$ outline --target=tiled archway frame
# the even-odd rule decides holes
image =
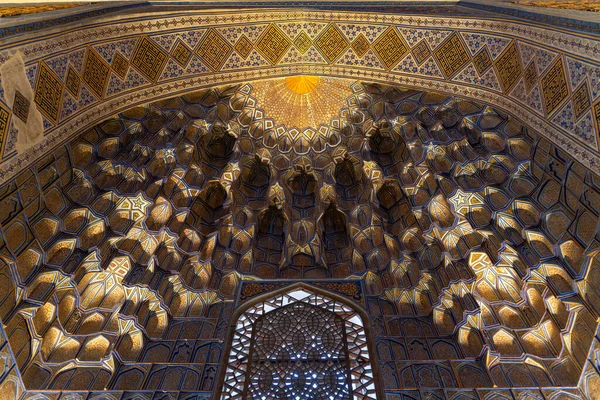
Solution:
[[[230,339],[228,350],[228,356],[224,357],[226,364],[222,366],[222,384],[218,385],[221,391],[215,398],[226,400],[242,399],[252,343],[252,331],[254,323],[262,316],[270,311],[296,303],[301,302],[324,309],[340,316],[344,321],[347,344],[353,400],[375,400],[382,397],[377,391],[378,387],[375,382],[375,374],[372,366],[368,335],[364,325],[368,318],[362,318],[356,310],[350,307],[347,300],[342,301],[336,296],[303,284],[297,284],[279,291],[262,296],[243,306],[242,311],[238,310]]]
[[[424,88],[477,99],[500,108],[524,121],[533,129],[554,142],[595,172],[600,172],[600,153],[597,142],[600,113],[600,44],[596,36],[570,32],[539,24],[482,16],[440,17],[281,10],[265,12],[222,12],[215,14],[198,12],[142,15],[128,18],[113,17],[62,31],[48,31],[6,41],[0,49],[0,61],[5,62],[18,53],[23,59],[32,94],[28,100],[43,114],[44,137],[18,155],[15,148],[18,115],[23,115],[23,104],[4,94],[0,108],[0,184],[58,145],[111,115],[133,106],[220,84],[301,74],[327,75]],[[215,49],[226,48],[225,54],[214,56]],[[278,42],[282,45],[280,51],[270,51]]]

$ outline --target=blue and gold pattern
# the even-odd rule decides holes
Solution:
[[[563,54],[564,70],[570,88],[578,88],[583,79],[587,79],[590,102],[594,104],[600,94],[600,69],[594,55],[600,51],[597,43],[557,30],[555,36],[545,34],[548,28],[502,20],[421,17],[331,12],[328,23],[321,20],[317,11],[277,11],[268,15],[249,11],[244,13],[226,13],[227,23],[220,17],[191,13],[189,18],[155,16],[156,28],[151,34],[146,30],[147,22],[128,21],[127,36],[121,25],[108,22],[91,35],[100,43],[93,46],[107,61],[124,56],[133,67],[122,77],[116,64],[112,65],[104,98],[92,97],[86,89],[72,100],[73,90],[39,107],[46,118],[46,133],[63,139],[84,129],[100,116],[94,108],[101,106],[105,117],[115,112],[126,102],[141,102],[166,97],[171,90],[190,90],[193,85],[205,85],[234,80],[255,79],[293,74],[328,74],[426,87],[470,96],[475,94],[531,122],[539,132],[574,154],[578,154],[585,165],[600,171],[600,153],[597,142],[598,133],[593,123],[593,132],[582,134],[583,125],[576,130],[564,128],[576,124],[574,112],[564,113],[569,123],[557,123],[555,119],[547,120],[544,113],[544,101],[540,79],[559,53]],[[37,38],[30,44],[24,41],[23,49],[33,61],[26,61],[33,86],[46,88],[54,83],[54,93],[60,92],[64,75],[70,76],[69,68],[81,75],[86,46],[79,44],[83,27],[65,36],[64,42],[73,48],[64,55],[64,45],[58,48],[52,39]],[[44,142],[26,155],[11,154],[10,161],[0,164],[0,180],[45,152],[49,143]],[[288,48],[275,65],[268,67],[270,62],[258,48],[267,44],[258,40],[271,27],[278,30],[277,39],[271,43],[280,55],[281,48]],[[178,37],[194,52],[186,69],[172,61],[165,69],[170,50]],[[329,50],[344,49],[338,58],[330,62],[323,47],[315,43],[327,30],[341,41],[327,44]],[[390,34],[392,27],[403,45],[392,49],[393,55],[383,53],[380,40]],[[462,57],[440,50],[456,33],[468,50],[464,53],[461,46],[456,47]],[[157,58],[146,63],[139,57],[141,49],[155,49]],[[423,58],[421,39],[425,40],[433,55],[419,65],[416,58]],[[48,67],[41,74],[40,60],[61,72],[62,77],[51,71],[56,80],[47,78]],[[488,59],[481,53],[486,47],[494,67],[480,73]],[[49,99],[47,92],[35,96],[36,103]],[[538,73],[535,79],[532,73],[530,64],[533,58]],[[68,117],[70,126],[63,126],[59,123]],[[312,46],[304,53],[300,52],[310,42]],[[400,57],[400,63],[385,72]],[[479,34],[484,30],[494,34]],[[233,46],[239,43],[238,49],[234,52]],[[56,112],[62,107],[66,108],[64,112]],[[449,43],[458,43],[454,37]]]
[[[389,27],[373,44],[373,49],[387,70],[393,68],[405,55],[409,51],[408,46],[403,38],[398,33],[394,27]]]
[[[363,57],[365,53],[369,50],[370,46],[370,44],[368,40],[363,33],[359,33],[356,37],[352,42],[351,45],[354,51],[358,57]]]
[[[131,64],[145,77],[151,81],[156,81],[160,75],[168,59],[166,54],[156,43],[146,36],[142,36],[138,42],[131,58]]]
[[[62,99],[63,90],[63,86],[61,81],[51,69],[43,62],[39,65],[39,71],[35,93],[34,101],[45,116],[51,120],[57,122]]]
[[[306,33],[307,32],[301,31],[295,39],[294,42],[295,47],[299,50],[301,54],[305,54],[310,48],[312,46],[312,42],[310,38]]]
[[[6,108],[2,102],[0,102],[0,159],[3,159],[5,145],[7,140],[7,136],[10,125],[10,111]]]
[[[514,86],[520,78],[522,70],[519,54],[515,45],[514,40],[506,48],[496,61],[495,66],[497,73],[503,92],[508,93]]]
[[[585,155],[590,153],[578,153],[579,149],[577,145],[580,141],[560,141],[562,134],[567,138],[575,138],[576,133],[568,137],[570,131],[577,132],[573,126],[574,121],[571,119],[571,124],[565,123],[565,130],[561,130],[561,124],[569,119],[577,118],[576,116],[578,107],[582,109],[583,114],[577,124],[582,127],[587,128],[586,132],[595,137],[595,131],[590,126],[594,117],[597,123],[599,122],[600,108],[600,90],[598,85],[597,74],[596,64],[589,58],[582,57],[586,59],[587,71],[583,67],[571,66],[567,60],[567,55],[564,55],[564,64],[562,65],[564,78],[567,82],[567,87],[582,88],[582,85],[586,85],[586,91],[590,98],[589,102],[595,103],[594,112],[588,108],[576,106],[574,102],[581,102],[580,106],[586,103],[580,99],[576,100],[576,93],[568,100],[558,103],[556,109],[562,111],[556,114],[562,116],[555,122],[547,121],[544,116],[537,112],[537,107],[530,105],[537,101],[541,101],[539,80],[535,77],[531,83],[531,90],[529,95],[523,96],[523,100],[503,95],[500,91],[498,86],[493,86],[494,82],[498,82],[497,68],[492,69],[488,67],[488,71],[482,76],[478,76],[479,72],[476,65],[475,59],[481,49],[487,49],[490,53],[490,57],[494,63],[499,63],[504,50],[511,48],[506,46],[505,42],[511,42],[506,38],[511,36],[505,32],[511,32],[508,28],[502,26],[494,25],[496,22],[485,21],[489,24],[485,29],[490,30],[497,29],[498,35],[502,40],[495,41],[488,38],[485,43],[475,40],[475,43],[469,43],[465,40],[463,43],[467,49],[467,61],[462,68],[457,68],[456,74],[451,78],[444,78],[440,76],[434,77],[433,70],[439,67],[438,59],[430,58],[431,62],[427,62],[425,67],[416,68],[414,63],[410,59],[415,57],[414,50],[421,40],[427,40],[427,43],[434,52],[443,41],[420,32],[423,37],[418,37],[418,34],[413,34],[418,40],[407,40],[408,35],[406,25],[409,23],[405,20],[394,20],[390,19],[384,24],[379,20],[370,26],[370,30],[366,29],[361,30],[352,28],[340,29],[341,34],[346,38],[346,43],[352,43],[359,30],[361,34],[368,35],[367,44],[367,50],[362,54],[367,54],[367,51],[372,55],[371,64],[367,62],[360,64],[358,60],[353,57],[352,51],[347,51],[335,61],[337,65],[329,65],[321,60],[325,59],[319,46],[315,46],[301,57],[295,58],[293,62],[286,64],[281,62],[288,56],[284,54],[278,64],[272,68],[265,68],[266,62],[259,68],[253,69],[249,68],[243,71],[236,71],[235,68],[242,65],[237,55],[230,55],[223,65],[228,65],[229,71],[234,71],[236,72],[227,72],[221,69],[214,73],[209,73],[199,67],[193,71],[194,60],[192,61],[186,70],[180,69],[167,76],[160,75],[155,82],[148,83],[140,77],[128,77],[127,82],[128,91],[124,94],[119,94],[116,89],[110,97],[105,94],[104,99],[85,100],[89,103],[82,101],[78,103],[78,109],[73,108],[74,117],[68,120],[59,128],[75,132],[80,132],[89,127],[89,123],[93,122],[96,117],[92,114],[102,109],[104,113],[113,112],[126,104],[128,108],[151,96],[167,98],[171,96],[175,91],[182,92],[189,91],[192,86],[196,88],[213,85],[217,82],[229,80],[234,81],[244,81],[244,79],[259,79],[274,76],[284,76],[291,73],[320,74],[326,75],[331,74],[336,74],[342,76],[349,76],[354,73],[359,79],[381,81],[391,81],[396,82],[401,81],[411,88],[419,85],[443,92],[455,92],[458,100],[462,96],[480,97],[486,101],[498,104],[500,108],[514,114],[518,111],[522,113],[521,116],[527,116],[527,122],[537,131],[559,143],[571,153]],[[382,357],[383,361],[394,365],[394,368],[389,373],[382,369],[385,377],[390,382],[396,381],[401,384],[392,387],[402,388],[403,383],[411,380],[416,381],[424,378],[428,376],[436,376],[435,380],[440,380],[439,376],[447,372],[447,376],[450,382],[458,383],[457,377],[468,376],[472,376],[462,372],[477,370],[474,366],[481,362],[480,355],[476,354],[472,357],[478,361],[470,361],[460,365],[450,365],[444,362],[440,362],[435,365],[422,366],[408,365],[402,365],[394,359],[394,351],[400,351],[400,345],[392,350],[390,345],[389,357]],[[373,48],[370,43],[374,42],[385,33],[391,25],[396,31],[400,37],[406,40],[408,51],[405,56],[404,60],[400,59],[401,63],[396,67],[396,71],[384,71],[381,67],[377,71],[376,63],[386,66],[377,52],[373,52]],[[546,147],[553,150],[546,150],[550,155],[547,162],[545,157],[531,157],[533,162],[537,162],[540,173],[547,174],[549,179],[556,179],[559,183],[559,188],[563,185],[573,185],[576,189],[578,184],[577,178],[565,179],[560,179],[565,177],[567,168],[572,163],[566,162],[561,165],[562,161],[558,150],[553,146],[540,144],[536,150],[536,153],[541,148]],[[248,42],[251,42],[253,46],[265,26],[265,21],[261,19],[259,24],[247,23],[247,22],[236,24],[232,23],[232,34],[227,38],[223,32],[224,28],[218,31],[218,35],[227,40],[231,46],[244,34],[253,39]],[[369,304],[369,310],[377,315],[387,315],[374,323],[374,329],[380,332],[379,336],[387,336],[386,332],[393,332],[395,328],[407,333],[409,328],[400,325],[406,321],[395,321],[390,318],[391,313],[386,313],[381,311],[377,314],[376,310],[380,307],[378,304]],[[482,398],[491,399],[497,393],[492,393],[486,389],[477,390],[466,389],[462,390],[444,391],[434,392],[441,397],[456,398],[460,396],[470,396],[474,398]],[[182,30],[175,34],[172,29],[168,32],[163,34],[155,32],[148,39],[156,44],[160,41],[166,44],[161,45],[165,52],[168,52],[175,40],[177,35],[182,35],[186,31]],[[543,395],[550,398],[563,398],[561,397],[554,397],[554,392],[545,391],[542,395],[542,389],[536,389],[526,388],[505,392],[508,398],[512,396],[536,396],[542,398]],[[281,24],[274,22],[284,33],[290,42],[298,35],[298,32],[309,32],[309,28],[303,27],[303,23],[297,23],[291,22],[286,29],[281,28]],[[450,20],[437,21],[447,30],[451,27],[457,34],[462,36],[461,29],[470,30],[458,21]],[[39,180],[42,186],[42,173],[47,173],[46,167],[49,163],[45,158],[35,163],[39,168],[33,180]],[[514,36],[523,36],[526,40],[530,40],[534,33],[533,28],[527,27],[520,27],[518,31],[511,31]],[[514,42],[509,43],[509,46],[513,46],[518,53],[517,56],[523,58],[522,66],[531,65],[531,57],[525,61],[523,51],[516,37]],[[540,57],[535,59],[541,75],[546,76],[543,71],[547,71],[554,66],[551,61],[547,62]],[[554,200],[550,189],[542,195],[540,192],[539,202],[551,207]],[[514,378],[521,375],[520,370],[516,369],[523,364],[525,369],[529,366],[525,363],[515,363],[515,370],[508,370],[501,374]],[[526,87],[525,79],[521,79],[519,75],[511,90],[510,96],[517,92],[517,88]],[[569,54],[578,52],[572,48],[576,47],[557,34],[560,39],[564,41],[562,46],[566,48],[565,52]],[[549,50],[545,50],[549,55],[547,60],[553,60],[552,56],[556,57],[557,54],[561,53],[558,48],[548,46]],[[486,115],[476,122],[479,123],[489,123],[494,121],[494,114],[486,112]],[[319,36],[323,29],[315,23],[317,27],[311,26],[311,40]],[[58,129],[54,130],[48,129],[47,131],[52,139],[57,139],[53,143],[62,138],[58,134],[62,132]],[[416,346],[408,341],[402,334],[398,334],[402,341],[402,345],[406,344],[407,348],[411,347],[410,351],[415,351]],[[398,399],[405,396],[406,392],[402,392],[398,390],[387,396],[392,399]],[[196,42],[194,42],[188,37],[181,37],[190,48],[197,49]],[[519,190],[519,183],[506,185],[506,190],[511,192]],[[574,224],[570,225],[568,234],[577,235],[578,228]],[[546,378],[541,377],[540,380],[530,380],[532,386],[541,386],[545,384],[541,380]],[[433,343],[423,344],[424,351],[428,352],[433,351]],[[585,196],[589,204],[593,205],[595,200],[591,192]],[[513,153],[514,147],[513,137],[507,142],[507,146]],[[427,391],[420,390],[415,390],[416,398]],[[60,71],[61,66],[58,64],[50,67],[55,71]],[[131,36],[137,40],[139,32],[132,31]],[[254,35],[250,29],[245,29],[255,27],[259,33]],[[481,386],[489,385],[491,383],[484,378]],[[482,356],[488,355],[488,359],[494,359],[495,355],[488,353]],[[48,204],[52,204],[51,200],[51,192],[47,197]],[[49,180],[54,179],[51,171],[44,176],[50,176]],[[525,151],[524,154],[526,161],[531,154]],[[82,99],[87,89],[85,85],[82,90]],[[512,368],[509,363],[502,366],[504,368]],[[525,182],[531,177],[523,176],[523,182]],[[33,240],[32,235],[27,233],[28,240]],[[586,51],[585,46],[579,49],[582,53]],[[61,72],[56,72],[59,77],[58,79],[62,80]],[[32,61],[26,60],[29,63],[27,68],[31,68]],[[401,307],[402,299],[399,298],[398,307]],[[93,135],[88,135],[88,139],[93,140]],[[214,26],[225,23],[222,20]],[[56,55],[52,55],[49,59],[55,59]],[[576,143],[575,147],[570,147],[571,143]],[[483,200],[479,204],[486,207]],[[206,27],[209,23],[205,21],[203,26]],[[27,199],[32,196],[19,196]],[[523,108],[522,111],[515,110],[519,107]],[[200,25],[200,22],[193,21],[196,25]],[[130,53],[123,52],[128,58]],[[573,80],[577,80],[578,84],[573,84]],[[85,394],[83,398],[92,398]],[[578,43],[575,38],[571,43]],[[532,29],[532,33],[528,33],[528,29]],[[99,51],[97,52],[103,57],[105,56]],[[149,94],[154,90],[157,94]],[[587,175],[585,180],[586,185],[588,182]],[[526,252],[525,256],[529,256],[530,252]],[[174,62],[169,64],[177,67]],[[597,147],[590,145],[591,148],[597,149]],[[426,31],[432,33],[435,29]],[[583,124],[586,120],[589,124],[587,125]],[[586,355],[584,354],[582,360],[585,360]],[[270,16],[268,17],[281,21],[278,19]],[[339,22],[338,27],[344,25]],[[540,114],[540,119],[535,116]],[[537,59],[541,59],[538,65]],[[52,159],[50,165],[54,165]],[[473,323],[480,323],[478,320]],[[380,32],[376,28],[381,28]],[[292,56],[287,60],[292,60]],[[551,184],[547,186],[551,189]],[[5,197],[3,193],[0,197]],[[32,219],[32,221],[37,221],[37,219]],[[453,301],[449,299],[449,304]],[[561,376],[558,372],[556,376]],[[140,368],[145,367],[141,364]],[[70,105],[62,107],[71,107]],[[426,343],[429,338],[423,342]],[[400,376],[402,372],[404,377]],[[522,374],[528,377],[528,374]],[[579,187],[583,186],[582,182]],[[291,50],[288,54],[292,54]],[[131,72],[135,72],[132,68]],[[583,177],[580,181],[584,181]],[[572,217],[564,217],[568,219]],[[381,354],[384,354],[383,349]]]
[[[240,304],[254,297],[267,292],[271,292],[286,286],[286,283],[282,282],[243,282],[240,286],[239,304]]]
[[[242,35],[238,40],[235,45],[234,47],[236,51],[243,59],[247,59],[250,54],[251,53],[253,48],[253,43],[245,36],[247,35]]]
[[[355,301],[363,302],[364,300],[362,284],[362,280],[355,280],[345,279],[347,280],[321,281],[317,280],[313,281],[306,281],[305,284],[324,289],[328,291],[336,293]],[[239,293],[239,300],[237,306],[255,297],[268,292],[272,292],[294,284],[294,280],[285,282],[264,280],[265,281],[243,281],[240,286]]]
[[[111,65],[113,70],[121,79],[125,79],[129,68],[129,63],[126,57],[121,54],[122,53],[117,51],[114,56]]]
[[[257,50],[272,64],[276,64],[290,47],[292,43],[291,41],[283,31],[274,24],[270,24],[268,28],[263,33],[258,40],[256,46]]]
[[[537,72],[536,65],[534,60],[532,60],[527,66],[525,69],[523,77],[526,91],[529,92],[533,87],[537,81]]]
[[[549,115],[553,113],[569,96],[569,90],[566,79],[562,58],[559,57],[555,63],[551,66],[541,79],[541,86],[543,95],[546,114]]]
[[[314,286],[322,288],[327,290],[333,292],[337,293],[356,301],[362,301],[363,299],[362,289],[361,285],[361,281],[347,281],[335,282],[314,282]]]
[[[431,50],[430,52],[429,47],[427,44],[427,40],[423,39],[415,45],[412,49],[412,53],[418,65],[420,65],[424,63],[429,57],[431,54]]]
[[[483,75],[489,68],[492,64],[492,60],[487,46],[483,46],[483,47],[473,58],[473,64],[479,75]]]
[[[192,50],[188,48],[188,47],[179,37],[173,46],[171,54],[174,60],[178,63],[184,68],[186,68],[192,55]]]
[[[348,47],[348,42],[340,30],[335,24],[330,24],[323,31],[315,41],[315,43],[323,55],[329,63],[333,63],[345,52]]]
[[[587,83],[585,80],[573,93],[572,100],[573,105],[573,109],[575,116],[576,121],[589,109],[590,105],[590,101]]]
[[[218,32],[213,29],[209,29],[202,38],[195,51],[204,63],[208,65],[212,70],[216,71],[220,69],[233,51],[232,47],[221,36]]]
[[[79,93],[80,84],[80,80],[79,76],[72,66],[69,66],[66,78],[65,86],[68,91],[76,98],[78,97]]]
[[[468,52],[459,35],[455,33],[453,34],[440,45],[434,52],[438,64],[444,75],[448,78],[452,77],[461,70],[469,63],[470,59]]]
[[[593,105],[594,114],[594,118],[597,131],[598,132],[600,132],[600,100]]]
[[[27,123],[29,112],[30,106],[30,102],[22,93],[15,89],[15,94],[13,104],[13,114],[21,120],[22,122]]]
[[[108,82],[110,68],[106,61],[91,48],[90,47],[86,53],[86,58],[83,69],[82,78],[95,95],[96,94],[99,98],[103,96]]]

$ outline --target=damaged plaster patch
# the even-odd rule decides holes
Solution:
[[[44,129],[42,115],[37,108],[34,102],[34,93],[27,77],[25,65],[20,52],[19,51],[0,66],[0,76],[2,88],[4,92],[4,99],[6,104],[13,110],[13,114],[18,115],[19,113],[15,108],[15,96],[17,91],[22,95],[16,98],[26,98],[21,103],[29,101],[28,108],[20,107],[19,109],[24,118],[12,118],[12,121],[17,131],[17,138],[16,149],[18,153],[22,153],[29,148],[41,142],[45,136],[43,135]]]

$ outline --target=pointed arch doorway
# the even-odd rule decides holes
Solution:
[[[234,323],[229,336],[227,351],[228,356],[222,369],[219,399],[251,400],[373,400],[382,399],[377,390],[375,366],[371,362],[369,330],[366,316],[359,306],[340,296],[301,283],[260,297],[238,309],[233,319]]]

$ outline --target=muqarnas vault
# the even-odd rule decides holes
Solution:
[[[0,192],[0,319],[2,323],[0,399],[295,399],[594,399],[600,384],[597,329],[600,312],[598,215],[600,208],[598,121],[600,106],[598,42],[587,25],[559,26],[547,21],[520,23],[508,11],[456,5],[401,6],[384,15],[335,10],[213,11],[152,6],[114,16],[98,7],[81,27],[53,28],[37,43],[7,29],[0,67],[16,64],[13,81],[2,73]],[[561,37],[562,52],[552,37]]]

